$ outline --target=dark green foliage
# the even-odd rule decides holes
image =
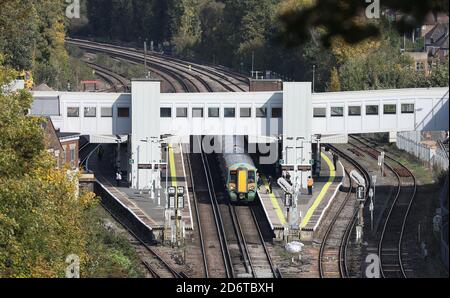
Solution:
[[[342,90],[436,86],[445,85],[445,65],[438,68],[428,77],[411,69],[411,61],[399,51],[404,42],[399,32],[410,26],[419,24],[430,10],[441,11],[446,7],[442,1],[381,1],[382,9],[393,9],[410,14],[411,18],[402,18],[400,22],[393,22],[384,17],[370,21],[363,15],[368,3],[358,0],[176,0],[134,0],[130,1],[122,0],[109,1],[101,0],[89,0],[90,32],[98,39],[132,42],[139,47],[143,47],[143,40],[154,41],[155,46],[166,44],[165,50],[172,49],[172,54],[192,59],[228,66],[249,75],[252,68],[252,58],[254,54],[254,70],[262,71],[270,70],[280,74],[284,80],[312,81],[314,64],[316,66],[315,77],[316,91],[330,90],[332,72],[334,68],[334,84],[339,84]],[[343,60],[337,58],[334,51],[345,44],[364,43],[374,35],[381,45],[374,47],[369,55],[363,51],[353,53],[350,46]],[[407,49],[418,49],[423,47],[423,39],[413,44],[408,42]],[[335,44],[336,37],[342,37],[342,43]]]

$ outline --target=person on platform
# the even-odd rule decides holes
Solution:
[[[335,153],[333,153],[332,156],[333,156],[333,160],[334,170],[337,171],[337,163],[339,159],[339,156]]]
[[[260,173],[257,173],[257,182],[258,192],[263,184],[263,181],[261,177]]]
[[[273,189],[273,180],[272,176],[269,176],[268,181],[268,188],[269,186],[268,191],[268,193],[272,193]]]
[[[309,196],[313,195],[313,189],[314,181],[312,177],[310,176],[309,176],[307,181],[308,195],[311,195]]]
[[[120,185],[122,179],[122,176],[120,172],[121,171],[117,171],[116,176],[116,182],[117,186],[121,186]]]

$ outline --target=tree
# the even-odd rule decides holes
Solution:
[[[366,39],[380,36],[382,32],[378,26],[372,22],[360,21],[366,19],[365,12],[369,5],[365,1],[355,0],[315,0],[313,5],[309,5],[310,1],[303,1],[299,0],[300,3],[307,2],[308,5],[292,5],[293,9],[286,10],[279,18],[283,24],[283,33],[287,45],[292,46],[301,44],[312,38],[311,31],[319,28],[323,30],[320,39],[325,47],[330,47],[333,39],[337,37],[343,38],[349,44],[357,43]],[[413,0],[409,1],[387,0],[378,2],[383,6],[379,8],[386,10],[390,9],[401,14],[401,18],[396,24],[396,29],[401,33],[411,32],[415,28],[421,26],[427,14],[431,12],[435,13],[439,12],[448,13],[448,1],[444,0]]]
[[[338,72],[336,68],[333,68],[331,72],[331,77],[330,82],[329,91],[336,92],[341,91],[340,79],[339,76]]]

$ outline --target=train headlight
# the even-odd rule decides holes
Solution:
[[[250,186],[249,189],[250,191],[254,191],[255,189],[255,187],[254,186]]]
[[[234,191],[235,189],[235,187],[233,186],[231,186],[229,187],[231,191]]]

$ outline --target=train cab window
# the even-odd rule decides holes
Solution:
[[[171,118],[172,116],[172,109],[170,108],[160,108],[160,117],[163,118]]]
[[[361,116],[361,106],[349,106],[348,109],[348,115],[351,116]]]
[[[251,116],[251,108],[240,108],[240,117],[243,118],[250,118]]]
[[[95,118],[96,116],[96,107],[85,107],[84,110],[84,117],[87,118]]]
[[[227,118],[235,118],[236,116],[235,108],[225,108],[224,111],[224,117]]]
[[[267,116],[267,109],[265,108],[256,108],[256,117],[259,118],[266,118]]]
[[[188,116],[188,109],[186,108],[177,108],[176,111],[176,117],[179,118],[187,118]]]
[[[192,117],[195,118],[203,118],[204,114],[203,108],[193,108],[192,111]]]
[[[255,183],[255,172],[253,171],[248,171],[248,183]]]
[[[315,107],[317,108],[313,108],[313,117],[316,118],[326,118],[326,108]]]
[[[367,105],[366,108],[366,115],[378,115],[379,113],[379,109],[378,105]]]
[[[331,117],[343,117],[344,115],[344,108],[342,107],[331,107]]]
[[[218,108],[208,108],[208,117],[211,118],[219,118],[220,116],[220,109]]]
[[[282,108],[272,108],[272,118],[282,118]]]
[[[78,107],[68,107],[67,110],[67,117],[75,117],[73,118],[79,117],[80,108]]]
[[[385,116],[387,113],[387,115],[392,114],[396,114],[396,105],[394,104],[385,104],[384,107],[384,112]]]
[[[118,111],[118,117],[121,118],[129,118],[130,116],[130,109],[127,107],[119,107],[117,111]]]
[[[233,183],[235,184],[237,180],[237,171],[230,171],[230,178],[229,183]]]
[[[403,114],[414,113],[415,108],[414,105],[415,104],[402,104],[401,107],[401,113]]]
[[[102,107],[101,110],[101,117],[105,118],[109,118],[113,117],[113,109],[110,107]]]

